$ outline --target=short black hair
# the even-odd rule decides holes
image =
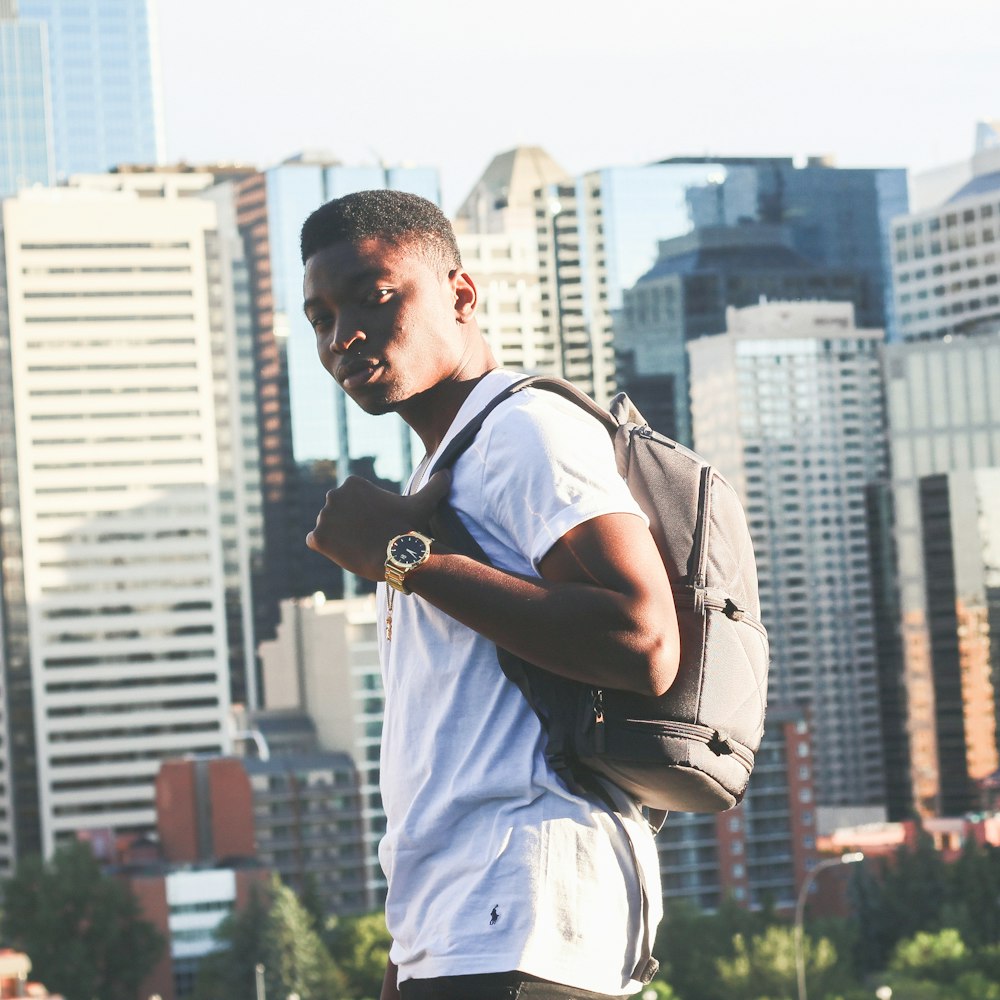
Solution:
[[[398,246],[411,245],[446,266],[449,271],[461,267],[461,259],[453,228],[444,213],[431,201],[410,193],[391,190],[367,190],[350,194],[325,203],[307,218],[301,230],[301,255],[303,264],[316,253],[336,243],[345,241],[356,243],[366,239],[376,238]]]

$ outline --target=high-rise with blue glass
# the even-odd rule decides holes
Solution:
[[[302,312],[302,276],[298,235],[305,218],[325,201],[364,189],[402,189],[441,203],[437,169],[417,167],[346,166],[328,154],[313,152],[297,156],[240,182],[237,213],[247,247],[255,308],[259,423],[267,561],[265,602],[276,614],[280,599],[322,591],[338,597],[343,587],[338,568],[304,547],[303,540],[323,502],[325,491],[352,471],[397,487],[411,470],[410,435],[407,426],[393,414],[374,419],[348,403],[317,360],[314,335]]]
[[[604,168],[565,182],[546,185],[535,193],[536,232],[540,272],[543,337],[556,345],[553,370],[605,403],[613,392],[616,383],[611,314],[620,307],[623,289],[628,288],[655,262],[659,240],[686,233],[692,228],[685,194],[690,188],[716,182],[727,175],[722,164],[705,163],[693,164],[663,164]]]
[[[0,198],[35,184],[50,185],[55,175],[51,96],[50,92],[47,27],[43,22],[18,19],[16,0],[0,0]]]
[[[57,180],[75,173],[103,172],[120,163],[156,163],[162,159],[164,146],[157,49],[150,0],[19,0],[6,0],[23,26],[42,25],[46,31],[51,89],[51,120],[54,166]]]

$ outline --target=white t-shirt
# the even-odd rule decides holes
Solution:
[[[641,953],[643,925],[635,861],[621,828],[602,804],[571,794],[546,763],[542,726],[520,691],[501,672],[494,645],[413,594],[395,596],[392,641],[384,639],[385,584],[379,586],[380,648],[385,696],[380,787],[388,823],[379,856],[388,881],[386,917],[400,980],[516,970],[575,987],[610,994],[634,993],[640,985],[630,978]],[[554,543],[573,527],[602,514],[625,511],[643,516],[618,474],[607,430],[576,406],[544,390],[525,390],[493,412],[453,469],[451,503],[496,567],[537,577],[539,563]],[[649,827],[633,807],[622,817],[645,877],[652,930],[660,920],[662,906],[656,849]],[[484,377],[465,401],[441,447],[517,374],[497,370]]]

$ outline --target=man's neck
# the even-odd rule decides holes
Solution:
[[[399,414],[420,438],[428,456],[437,449],[465,401],[482,379],[498,366],[490,358],[490,364],[473,376],[464,371],[460,377],[445,380],[408,401],[398,409]]]

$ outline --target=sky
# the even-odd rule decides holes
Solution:
[[[491,3],[449,0],[250,0],[238,5],[220,0],[159,0],[157,13],[169,160],[240,161],[267,167],[302,149],[327,149],[345,163],[412,163],[440,168],[445,210],[454,211],[495,154],[520,144],[540,144],[571,174],[606,166],[643,163],[675,155],[832,155],[838,166],[897,166],[919,171],[969,158],[977,120],[1000,119],[1000,0],[752,0],[615,0],[507,0]]]

